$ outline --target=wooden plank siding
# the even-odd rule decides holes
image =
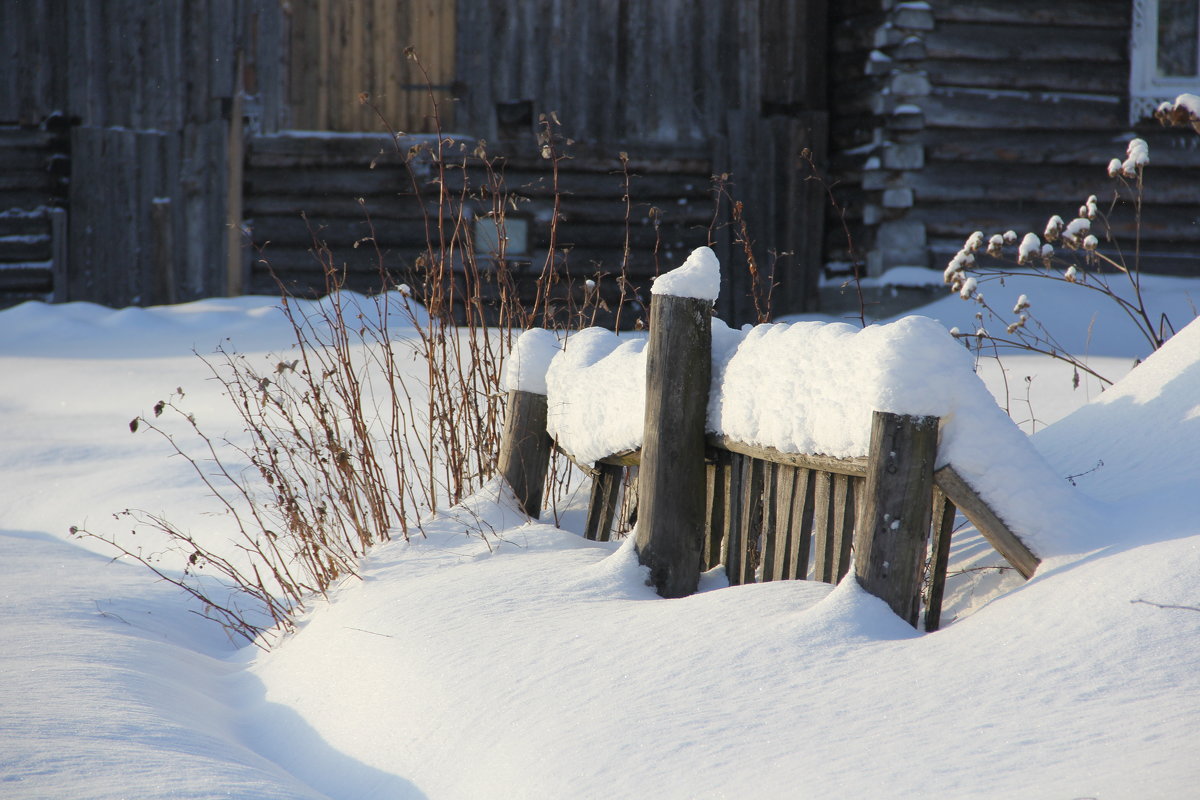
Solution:
[[[831,125],[835,164],[846,179],[837,191],[850,210],[848,219],[873,275],[902,264],[941,269],[971,232],[1041,231],[1052,213],[1068,219],[1091,193],[1106,204],[1116,186],[1104,169],[1111,158],[1124,158],[1126,144],[1135,134],[1148,141],[1152,160],[1146,171],[1142,236],[1143,270],[1172,274],[1196,274],[1200,257],[1192,244],[1200,234],[1200,139],[1191,131],[1167,130],[1148,120],[1131,127],[1128,118],[1130,3],[1125,0],[1056,4],[1052,9],[1026,0],[967,4],[933,0],[927,12],[893,10],[870,31],[861,30],[861,19],[835,7],[834,63],[846,66],[840,79],[850,101],[836,108]],[[1132,204],[1126,199],[1115,207],[1113,234],[1130,249],[1134,234]],[[838,244],[840,230],[829,228],[831,261],[849,261],[849,252]]]
[[[290,123],[294,129],[351,132],[394,130],[412,133],[431,132],[438,128],[433,118],[435,100],[443,129],[452,130],[455,120],[452,87],[455,73],[456,3],[449,0],[366,0],[360,3],[337,0],[293,0],[289,7],[290,29],[288,52]],[[411,46],[427,74],[429,87],[419,66],[404,54]],[[360,101],[360,95],[365,93],[378,111]]]

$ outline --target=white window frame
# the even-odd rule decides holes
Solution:
[[[1157,58],[1158,0],[1134,0],[1130,54],[1131,58],[1129,115],[1131,125],[1152,116],[1162,102],[1173,102],[1178,95],[1187,92],[1200,93],[1200,75],[1191,77],[1162,77],[1157,74]]]

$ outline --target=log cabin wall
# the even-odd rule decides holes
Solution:
[[[1028,0],[964,3],[936,0],[926,3],[900,3],[876,14],[860,3],[837,8],[833,92],[844,101],[834,104],[834,169],[847,179],[840,190],[868,273],[876,276],[895,266],[923,266],[941,270],[971,232],[1042,231],[1053,213],[1069,219],[1091,193],[1105,205],[1114,188],[1104,169],[1111,158],[1124,157],[1127,141],[1137,134],[1148,141],[1152,160],[1147,170],[1142,233],[1142,268],[1153,273],[1194,274],[1200,265],[1200,193],[1200,136],[1187,129],[1164,129],[1149,119],[1131,127],[1128,115],[1130,4],[1127,0],[1058,3],[1052,7]],[[1131,204],[1122,202],[1113,214],[1115,234],[1129,251],[1135,236]],[[835,244],[829,258],[844,272],[850,255]]]

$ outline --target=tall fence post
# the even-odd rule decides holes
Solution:
[[[545,395],[519,390],[511,390],[508,394],[507,409],[498,462],[498,472],[513,490],[523,511],[532,518],[540,517],[543,491],[550,457],[551,441],[547,431],[547,399]]]
[[[888,603],[895,613],[915,626],[919,610],[923,564],[932,515],[933,470],[937,451],[938,418],[906,416],[875,411],[872,422],[870,452],[862,510],[855,529],[854,541],[856,578],[866,590]]]
[[[705,448],[705,427],[711,375],[711,301],[656,293],[652,298],[650,335],[647,347],[646,398],[639,492],[639,519],[636,543],[641,563],[649,567],[654,585],[662,597],[683,597],[696,591],[699,578],[701,545],[707,517]]]

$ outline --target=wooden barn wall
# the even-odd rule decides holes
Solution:
[[[712,174],[728,174],[730,195],[743,203],[745,221],[760,274],[775,268],[776,289],[773,305],[777,311],[813,310],[822,255],[825,202],[818,185],[805,180],[809,172],[799,154],[808,147],[819,162],[824,159],[828,117],[825,65],[827,21],[826,3],[809,0],[664,0],[648,4],[610,0],[576,3],[565,0],[483,0],[459,5],[457,72],[462,120],[470,120],[470,132],[491,140],[530,141],[540,114],[555,111],[568,136],[637,153],[643,145],[705,148],[710,154]],[[746,262],[732,229],[725,229],[717,249],[725,268],[719,310],[726,319],[744,321],[754,318]],[[531,114],[514,113],[523,105]],[[690,244],[703,244],[693,233]]]
[[[451,99],[455,64],[456,10],[455,0],[363,0],[359,2],[338,2],[334,0],[291,0],[287,10],[290,34],[288,44],[290,126],[295,129],[349,132],[367,132],[391,129],[417,133],[435,131],[434,104],[429,97],[430,87],[433,91],[443,129],[453,128],[456,113]],[[410,46],[420,60],[419,65],[405,55]],[[364,92],[376,108],[359,100]]]
[[[52,177],[35,169],[7,174],[1,193],[35,189],[49,178],[66,184],[50,204],[66,208],[67,246],[57,251],[70,268],[56,276],[29,271],[29,287],[10,286],[9,300],[49,283],[54,299],[86,299],[114,305],[193,299],[240,289],[240,259],[230,262],[231,225],[241,217],[237,204],[241,159],[239,148],[243,113],[268,130],[277,127],[283,107],[279,4],[266,0],[179,0],[151,3],[134,0],[15,0],[0,5],[0,33],[5,45],[0,72],[0,122],[34,136],[39,130],[56,132],[62,145]],[[28,201],[0,195],[9,210],[31,212]]]
[[[855,93],[855,106],[877,117],[875,140],[861,139],[859,160],[867,165],[858,191],[847,193],[864,218],[868,259],[873,273],[898,265],[916,264],[941,270],[971,232],[1034,231],[1040,235],[1052,213],[1070,219],[1089,194],[1096,194],[1104,206],[1113,196],[1114,183],[1105,175],[1108,161],[1125,155],[1126,142],[1136,134],[1149,142],[1152,163],[1146,172],[1142,237],[1143,268],[1153,271],[1194,274],[1200,264],[1200,137],[1190,130],[1168,130],[1151,121],[1131,127],[1128,121],[1128,53],[1131,6],[1127,0],[1058,3],[1052,7],[1030,0],[967,4],[936,0],[923,15],[898,5],[872,37],[874,56],[860,52],[839,64],[866,89]],[[1113,214],[1115,233],[1129,251],[1135,236],[1131,204],[1121,203]],[[854,138],[838,140],[842,149],[858,145]]]

